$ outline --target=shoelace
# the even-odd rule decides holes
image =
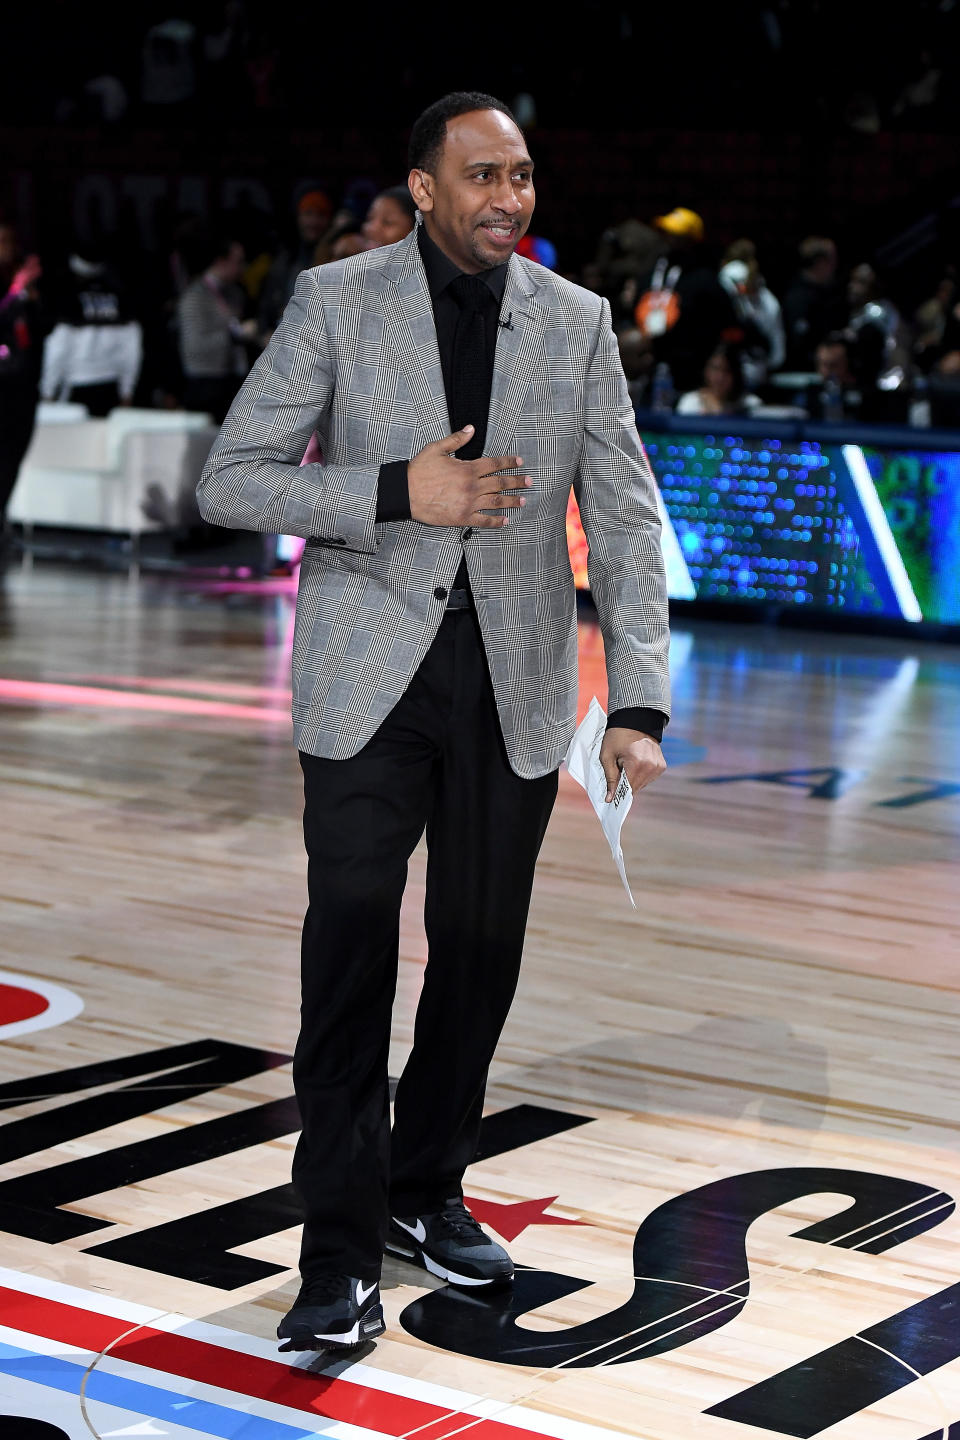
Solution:
[[[321,1306],[348,1297],[350,1292],[350,1284],[349,1277],[334,1275],[326,1275],[307,1280],[303,1283],[296,1302],[297,1306]]]
[[[489,1243],[479,1224],[466,1208],[462,1201],[448,1202],[438,1214],[438,1223],[443,1232],[464,1245]]]

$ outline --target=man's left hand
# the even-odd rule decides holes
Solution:
[[[607,780],[606,802],[612,801],[620,778],[621,770],[625,773],[632,789],[635,793],[651,783],[664,773],[666,766],[661,747],[652,737],[642,732],[626,728],[612,727],[606,731],[601,747],[599,758]]]

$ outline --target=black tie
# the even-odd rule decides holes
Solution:
[[[487,352],[487,331],[483,312],[493,300],[491,292],[483,280],[475,276],[460,275],[449,286],[459,308],[453,344],[450,423],[452,430],[458,430],[469,423],[474,425],[475,432],[469,443],[456,452],[459,458],[469,460],[482,455],[487,424],[492,380],[491,359]]]

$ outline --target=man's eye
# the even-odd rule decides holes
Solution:
[[[475,172],[475,179],[484,179],[489,177],[490,173],[489,171],[483,171],[479,172]]]

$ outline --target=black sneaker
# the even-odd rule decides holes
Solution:
[[[510,1284],[514,1275],[513,1263],[506,1250],[487,1236],[465,1206],[461,1197],[444,1202],[439,1211],[416,1217],[392,1217],[385,1246],[389,1253],[422,1267],[432,1274],[454,1285],[470,1287]]]
[[[307,1351],[350,1350],[383,1333],[385,1329],[378,1282],[366,1282],[354,1277],[334,1275],[304,1282],[293,1306],[278,1326],[278,1338],[283,1341],[279,1351]]]

